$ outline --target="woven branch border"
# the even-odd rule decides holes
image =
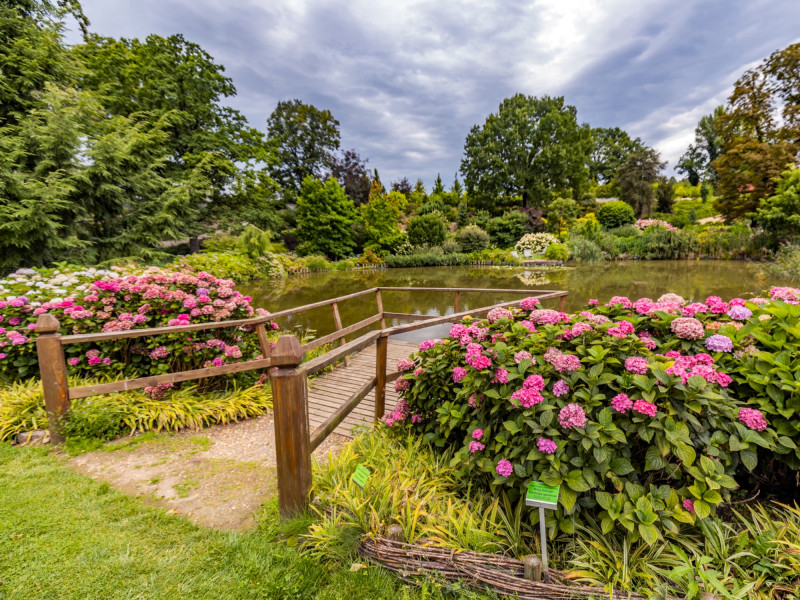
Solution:
[[[416,545],[395,541],[379,536],[363,539],[358,549],[360,555],[398,574],[402,579],[413,583],[415,576],[428,573],[453,581],[460,580],[479,592],[488,588],[498,593],[517,597],[521,600],[559,600],[605,598],[612,600],[646,600],[645,596],[630,592],[615,591],[610,593],[601,587],[564,584],[564,573],[550,569],[551,584],[524,579],[524,567],[522,561],[498,555],[451,549],[425,545]]]

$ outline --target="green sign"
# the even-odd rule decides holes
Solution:
[[[542,508],[555,509],[557,505],[560,486],[550,486],[538,481],[533,481],[529,487],[526,496],[526,505],[531,506],[537,506]]]
[[[353,482],[363,489],[366,484],[367,480],[370,475],[370,471],[362,465],[360,463],[356,468],[356,469],[352,477]]]

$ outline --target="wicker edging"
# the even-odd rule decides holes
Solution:
[[[551,583],[531,581],[523,577],[524,569],[522,561],[498,555],[457,550],[426,545],[418,545],[395,541],[379,536],[364,538],[358,549],[360,556],[398,574],[402,579],[414,583],[414,577],[423,574],[432,574],[450,581],[460,580],[479,592],[488,589],[497,593],[513,596],[522,600],[557,600],[603,598],[614,600],[646,600],[645,596],[636,593],[619,591],[609,592],[599,587],[564,584],[564,573],[550,569]]]

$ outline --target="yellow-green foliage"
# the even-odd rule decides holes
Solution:
[[[175,431],[186,428],[198,428],[253,417],[266,412],[272,408],[271,392],[268,386],[255,386],[243,389],[232,385],[227,391],[199,394],[194,385],[168,392],[162,399],[156,400],[139,390],[83,398],[73,401],[69,418],[65,424],[68,437],[93,437],[108,439],[120,434],[150,431]],[[48,427],[40,380],[30,380],[26,382],[0,388],[0,441],[8,439],[21,432]],[[70,386],[92,385],[106,381],[73,380]]]
[[[392,439],[383,431],[379,430],[358,437],[324,465],[315,465],[312,495],[320,499],[313,506],[316,516],[306,540],[311,552],[324,561],[344,560],[349,557],[364,534],[382,534],[389,525],[401,524],[407,541],[430,540],[441,546],[487,552],[508,553],[521,556],[534,550],[533,523],[521,521],[521,511],[510,506],[504,496],[491,497],[474,495],[452,476],[448,466],[449,456],[431,453],[417,438],[399,442]],[[372,472],[364,491],[350,480],[359,462]]]

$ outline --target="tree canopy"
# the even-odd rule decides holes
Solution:
[[[323,254],[327,257],[337,259],[345,257],[352,253],[356,246],[354,238],[353,224],[356,216],[355,205],[335,179],[329,179],[324,183],[308,175],[303,182],[297,202],[297,236],[299,243],[298,250],[302,255]]]
[[[593,146],[591,151],[589,163],[589,176],[601,184],[610,182],[615,175],[618,169],[625,161],[630,154],[645,147],[640,138],[632,139],[627,132],[618,127],[612,128],[596,128],[592,129]]]
[[[632,206],[637,216],[641,217],[647,215],[651,212],[655,196],[653,186],[658,181],[660,172],[666,164],[660,160],[660,153],[654,149],[645,147],[630,154],[625,161],[619,168],[617,174],[617,179],[622,198],[625,202]]]
[[[503,101],[496,114],[490,114],[482,126],[474,126],[467,137],[461,168],[468,194],[478,206],[488,207],[497,199],[505,201],[521,198],[523,207],[543,207],[560,194],[578,196],[588,182],[587,159],[592,147],[591,131],[588,126],[578,124],[576,107],[565,104],[563,97],[535,97],[518,94]]]

